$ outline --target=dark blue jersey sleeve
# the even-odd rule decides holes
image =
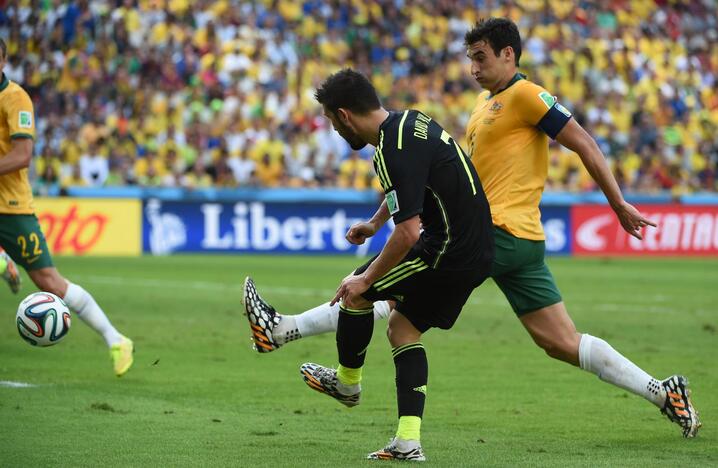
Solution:
[[[539,122],[536,126],[539,128],[551,138],[555,139],[558,134],[572,117],[571,113],[563,106],[560,103],[556,102],[548,111]]]

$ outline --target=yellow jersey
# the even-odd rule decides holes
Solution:
[[[548,169],[548,136],[554,138],[572,116],[564,107],[557,103],[555,98],[543,88],[517,74],[506,88],[494,95],[487,91],[482,92],[478,97],[467,127],[467,140],[472,162],[476,169],[489,202],[493,224],[517,237],[532,240],[545,240],[544,234],[540,219],[539,204],[546,180]]]
[[[10,151],[12,147],[12,140],[19,138],[35,138],[35,128],[33,104],[27,93],[17,84],[9,80],[3,73],[0,77],[0,158],[5,157]],[[7,174],[0,175],[0,214],[34,214],[34,207],[32,192],[28,178],[28,169],[24,168]]]

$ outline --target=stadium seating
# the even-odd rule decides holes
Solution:
[[[38,129],[33,181],[39,194],[51,187],[131,185],[181,187],[301,187],[334,186],[371,190],[370,147],[354,155],[323,118],[311,92],[322,77],[347,65],[369,73],[388,108],[420,108],[461,138],[479,88],[468,74],[462,35],[479,16],[508,16],[519,24],[524,40],[521,70],[553,92],[599,142],[624,190],[644,193],[667,192],[676,195],[718,189],[718,28],[708,2],[627,1],[578,3],[563,0],[473,1],[326,0],[245,2],[168,0],[45,2],[0,0],[0,34],[9,45],[8,77],[24,85],[35,101]],[[557,146],[551,149],[548,189],[573,192],[591,191],[596,188],[576,157]]]

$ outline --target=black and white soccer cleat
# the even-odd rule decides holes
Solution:
[[[313,363],[303,363],[300,368],[300,372],[306,384],[311,388],[319,392],[327,395],[335,399],[347,407],[354,407],[360,403],[361,388],[359,384],[351,387],[356,387],[356,391],[349,394],[341,393],[337,387],[340,385],[337,377],[337,373],[336,369],[326,367]]]
[[[260,353],[267,353],[275,350],[281,346],[275,339],[272,332],[281,320],[281,317],[272,306],[265,302],[259,295],[251,278],[247,277],[244,284],[243,301],[245,308],[245,312],[251,328],[253,345],[254,349]]]
[[[691,438],[696,436],[698,430],[702,425],[700,421],[698,413],[692,404],[688,387],[688,381],[685,377],[678,375],[674,375],[663,381],[662,386],[666,393],[666,400],[661,411],[669,420],[677,424],[682,428],[684,438]]]
[[[367,459],[376,460],[397,460],[422,462],[426,460],[422,447],[418,441],[405,441],[394,437],[385,448],[378,450],[367,455]]]

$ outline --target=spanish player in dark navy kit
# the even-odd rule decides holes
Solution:
[[[379,139],[374,158],[374,165],[385,193],[385,199],[372,221],[354,226],[348,235],[363,239],[373,234],[391,216],[396,226],[413,219],[418,239],[405,257],[384,276],[371,284],[362,296],[373,301],[401,297],[395,309],[403,312],[420,332],[432,327],[451,328],[472,289],[485,280],[485,265],[493,256],[493,236],[490,227],[491,220],[487,202],[477,175],[464,153],[444,129],[429,117],[415,110],[407,110],[400,113],[390,112],[379,128]],[[356,271],[360,274],[371,268],[380,254]],[[340,286],[340,297],[351,291],[352,285]],[[459,294],[436,295],[437,287]],[[381,276],[371,272],[367,278],[372,279]],[[384,267],[376,266],[374,270],[385,271]],[[419,236],[419,221],[423,229]]]
[[[340,365],[337,370],[306,362],[300,368],[306,384],[348,406],[359,404],[362,368],[373,331],[373,301],[392,299],[397,303],[389,318],[388,335],[395,364],[399,421],[396,435],[386,447],[367,456],[372,459],[400,459],[421,461],[425,459],[420,443],[420,433],[428,376],[428,364],[420,336],[432,327],[450,329],[473,290],[489,276],[493,259],[493,229],[488,203],[475,169],[454,139],[434,120],[418,111],[389,112],[382,108],[373,86],[363,74],[347,69],[329,77],[316,92],[316,98],[323,106],[325,115],[344,139],[356,150],[370,144],[375,145],[374,166],[386,195],[381,205],[370,221],[354,224],[346,234],[350,243],[361,244],[392,217],[396,227],[381,252],[342,281],[331,304],[340,303],[336,338]],[[273,310],[257,293],[250,278],[245,281],[244,305],[253,328],[261,328]]]

